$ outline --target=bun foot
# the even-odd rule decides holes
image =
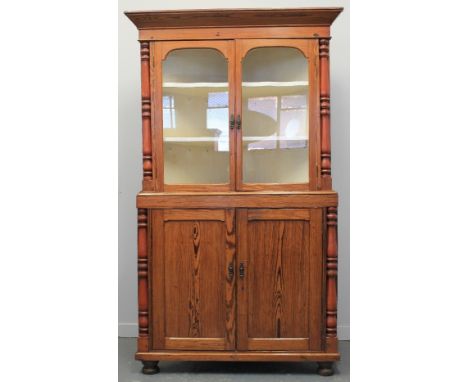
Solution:
[[[334,374],[333,367],[333,362],[319,362],[318,365],[318,374],[322,376],[330,376]]]
[[[142,361],[143,366],[142,371],[143,374],[150,375],[156,374],[160,372],[160,368],[159,370],[158,363],[160,361]]]

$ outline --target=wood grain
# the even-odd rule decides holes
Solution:
[[[151,272],[153,276],[151,283],[152,315],[151,325],[152,329],[151,342],[151,349],[164,349],[165,345],[165,290],[164,286],[166,282],[165,277],[165,262],[164,249],[165,245],[164,224],[164,210],[152,210],[152,229],[151,229],[153,245],[151,254],[152,266]]]
[[[237,95],[236,74],[236,60],[235,56],[236,52],[236,48],[235,41],[229,41],[228,50],[228,70],[229,92],[229,117],[235,117],[236,113],[236,103],[238,103]],[[236,191],[236,176],[237,170],[236,165],[237,149],[238,151],[236,139],[238,132],[236,128],[229,128],[229,151],[230,149],[229,167],[230,191]]]
[[[320,156],[321,152],[320,141],[320,86],[319,82],[320,76],[319,46],[318,40],[309,40],[309,47],[310,51],[309,58],[309,102],[308,106],[309,112],[309,180],[310,190],[319,190],[320,188],[321,177],[319,173],[320,165]]]
[[[323,325],[323,312],[322,303],[324,294],[323,281],[324,258],[323,253],[323,239],[324,235],[323,224],[323,213],[324,209],[318,208],[312,208],[310,211],[310,255],[309,278],[309,331],[310,335],[309,342],[309,349],[312,351],[318,351],[323,350],[323,344],[322,340],[324,336],[322,331]]]
[[[239,191],[265,191],[270,190],[275,191],[273,190],[282,191],[304,191],[309,190],[309,183],[242,183],[238,188]],[[242,156],[240,153],[237,158],[241,158],[239,161],[242,166]],[[237,172],[241,172],[242,167],[237,166]],[[243,147],[238,145],[238,152],[241,151],[240,147]],[[240,134],[237,135],[240,136]]]
[[[248,211],[248,221],[255,220],[309,220],[310,218],[309,210],[303,209],[252,209]]]
[[[175,338],[167,337],[165,339],[165,348],[175,350],[199,349],[216,350],[225,350],[225,338],[185,338],[179,337]]]
[[[203,48],[214,49],[222,53],[225,58],[229,59],[231,54],[230,50],[233,43],[232,41],[223,41],[198,40],[194,41],[165,41],[161,42],[161,59],[164,60],[166,59],[168,54],[174,50],[181,49],[190,49]]]
[[[235,280],[228,280],[228,263],[235,260],[234,210],[164,210],[156,223],[160,226],[154,227],[155,235],[164,236],[153,252],[153,256],[160,259],[155,261],[159,268],[154,269],[155,281],[164,292],[158,292],[158,299],[157,304],[159,311],[154,317],[163,322],[158,328],[163,333],[155,333],[153,344],[162,349],[223,350],[234,349],[235,344],[234,337],[235,323],[233,318],[235,313],[234,294]]]
[[[235,39],[235,69],[234,67],[235,75],[235,83],[234,88],[235,94],[234,94],[236,102],[235,101],[234,113],[236,120],[242,116],[242,51],[243,39]],[[236,156],[235,160],[236,166],[235,165],[236,171],[235,175],[236,181],[236,190],[242,190],[243,178],[242,153],[242,129],[235,129]]]
[[[143,187],[136,200],[138,211],[138,316],[139,330],[137,359],[146,362],[146,371],[155,371],[158,360],[275,361],[319,361],[325,376],[331,369],[331,362],[339,359],[337,333],[337,217],[338,195],[332,189],[331,164],[329,40],[331,24],[342,8],[298,9],[266,9],[129,12],[128,17],[139,27],[141,68]],[[230,176],[227,184],[164,185],[164,166],[162,91],[162,62],[173,49],[213,48],[221,52],[228,61],[229,115],[242,116],[242,59],[253,48],[274,46],[293,47],[300,50],[309,63],[309,182],[300,184],[244,184],[242,177],[242,128],[229,130]]]
[[[151,89],[151,99],[152,109],[151,126],[152,130],[153,156],[153,172],[156,178],[154,184],[153,190],[159,192],[163,191],[164,167],[163,132],[163,122],[162,99],[162,57],[161,43],[151,42],[151,56],[150,67]]]
[[[288,361],[292,362],[315,361],[337,361],[341,358],[339,353],[311,352],[257,351],[155,351],[153,352],[137,352],[135,356],[136,360],[153,360],[176,361],[246,361],[250,362],[265,361]]]
[[[234,188],[228,183],[224,184],[218,184],[212,183],[214,184],[164,184],[163,187],[164,192],[196,192],[202,193],[209,192],[218,192],[229,191]]]
[[[142,41],[140,44],[141,64],[141,82],[142,116],[142,135],[143,157],[143,190],[153,190],[153,175],[152,152],[151,129],[151,95],[150,72],[150,43],[146,41]]]
[[[338,206],[338,197],[336,192],[328,191],[329,192],[297,193],[290,193],[286,192],[278,193],[250,193],[246,192],[238,193],[150,193],[140,193],[137,197],[137,206],[140,208],[269,208],[273,209],[282,208],[305,208]]]
[[[237,39],[244,38],[248,39],[255,38],[260,39],[277,38],[308,38],[317,39],[321,37],[329,37],[330,33],[330,26],[324,26],[288,27],[279,27],[237,27],[233,28],[225,27],[218,27],[187,29],[178,28],[164,29],[144,29],[139,31],[139,39],[148,41],[155,40],[163,41],[166,40],[182,40],[186,41],[228,39]]]
[[[332,352],[337,352],[337,333],[336,329],[337,321],[337,264],[338,260],[337,243],[337,210],[334,206],[327,209],[327,247],[326,270],[327,279],[326,310],[326,350]]]
[[[238,62],[242,62],[242,61],[250,50],[261,47],[289,47],[297,49],[304,55],[304,57],[308,58],[310,53],[309,44],[309,40],[305,39],[290,39],[283,38],[279,39],[247,39],[239,40],[239,48],[236,54],[240,55],[237,58]]]
[[[329,38],[324,38],[319,40],[320,74],[320,104],[321,126],[321,189],[325,190],[332,189],[331,164],[331,148],[330,125],[330,91],[329,68]]]
[[[248,285],[247,281],[249,272],[247,272],[247,278],[238,278],[237,289],[237,314],[236,325],[237,331],[236,336],[237,340],[236,347],[237,350],[248,350]],[[248,213],[248,209],[236,209],[236,221],[237,243],[237,268],[238,270],[241,263],[248,269],[249,250],[248,245],[248,226],[247,222]]]
[[[296,8],[292,9],[214,9],[192,10],[174,10],[154,11],[132,12],[125,12],[128,18],[135,24],[138,29],[171,28],[225,27],[266,26],[305,26],[316,25],[329,26],[342,11],[344,8]]]
[[[196,209],[193,210],[179,209],[174,209],[165,211],[164,216],[164,221],[176,220],[180,221],[193,220],[214,220],[225,221],[225,211],[223,210]]]
[[[308,268],[307,260],[308,250],[308,223],[300,221],[266,221],[254,221],[248,223],[248,244],[249,252],[248,257],[249,267],[247,272],[248,294],[248,337],[257,338],[308,337],[307,328],[308,311],[306,309],[308,291],[306,287],[309,282],[305,279]]]
[[[192,224],[192,231],[193,249],[191,269],[191,282],[189,282],[189,310],[190,321],[188,337],[200,337],[200,264],[200,222],[194,221]],[[174,255],[184,255],[183,251]],[[210,306],[217,305],[211,303]]]
[[[294,209],[276,210],[238,209],[237,215],[238,241],[238,263],[245,263],[246,273],[245,278],[238,281],[238,335],[237,350],[321,350],[321,331],[322,271],[321,236],[322,209]]]
[[[224,252],[224,223],[215,221],[174,221],[165,223],[165,227],[166,295],[166,337],[176,337],[215,338],[224,336],[224,295],[222,285],[224,264],[225,258],[219,255]]]
[[[225,292],[226,314],[225,316],[226,338],[225,350],[235,350],[236,340],[236,277],[229,278],[228,273],[228,268],[230,264],[236,269],[236,243],[235,220],[235,209],[228,209],[225,211],[226,215],[225,221],[226,227],[226,246],[225,281]]]
[[[149,320],[148,289],[148,213],[148,209],[138,209],[138,314],[139,332],[138,351],[148,351]]]
[[[276,351],[280,350],[295,351],[307,351],[309,348],[309,338],[281,338],[281,340],[274,338],[248,338],[248,349],[252,351],[267,350]]]

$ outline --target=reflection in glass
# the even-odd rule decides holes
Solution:
[[[305,183],[309,182],[308,137],[309,133],[308,124],[308,93],[309,89],[307,60],[301,52],[295,48],[279,47],[265,47],[251,50],[243,60],[242,81],[243,179],[244,183]]]
[[[174,96],[166,95],[168,96],[163,96],[163,128],[175,128],[175,113],[174,100]]]
[[[170,52],[163,63],[163,130],[164,152],[164,176],[166,184],[212,184],[229,183],[229,109],[228,76],[227,61],[221,53],[213,49],[181,49]]]

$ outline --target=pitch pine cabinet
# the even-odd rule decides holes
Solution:
[[[141,51],[141,73],[143,169],[142,191],[137,195],[138,219],[138,299],[139,333],[136,359],[143,362],[143,374],[157,373],[159,360],[278,361],[317,361],[319,374],[332,375],[334,362],[340,358],[337,343],[337,194],[332,190],[330,130],[329,57],[330,27],[342,8],[263,9],[132,12],[125,13],[138,28]]]

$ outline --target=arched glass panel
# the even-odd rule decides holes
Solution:
[[[263,47],[250,50],[242,62],[242,135],[243,169],[243,183],[309,183],[309,126],[308,117],[309,113],[308,98],[309,90],[308,67],[308,61],[298,49],[287,47]]]
[[[224,184],[229,182],[229,105],[228,82],[228,64],[226,58],[218,51],[214,49],[180,49],[170,52],[163,62],[162,72],[163,84],[163,130],[164,152],[164,178],[166,184]]]

